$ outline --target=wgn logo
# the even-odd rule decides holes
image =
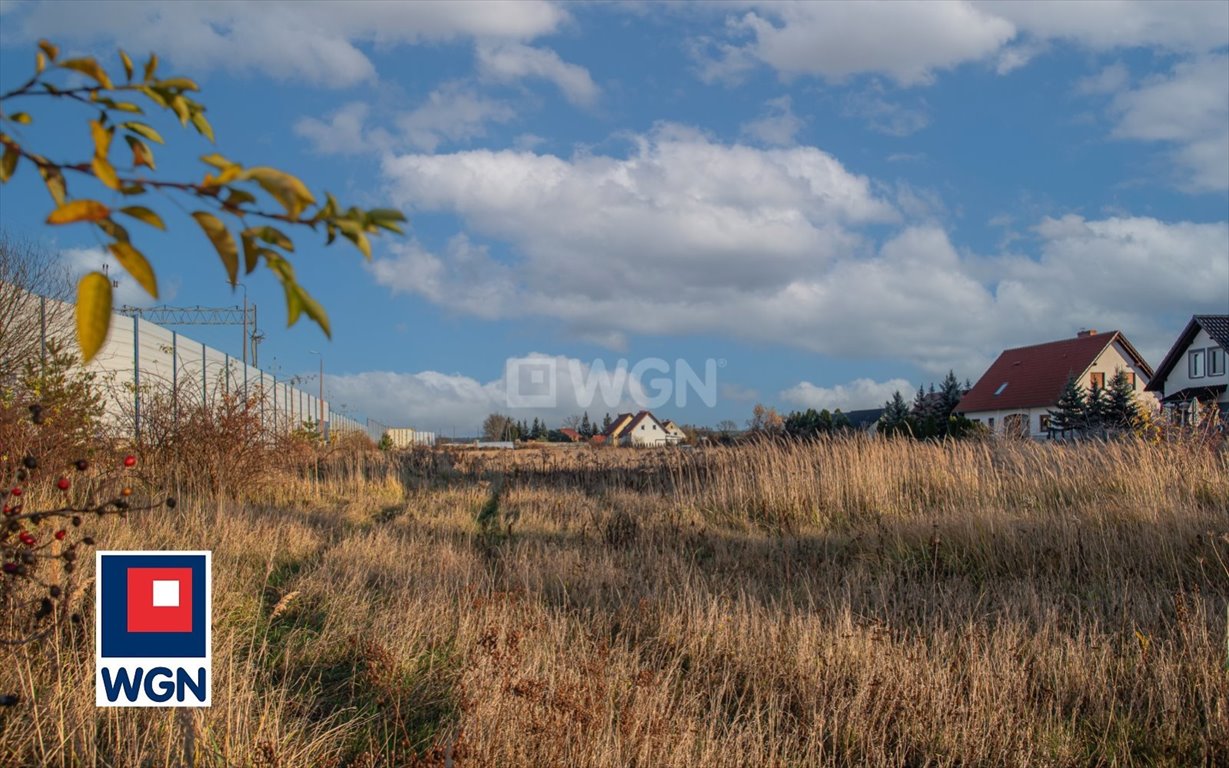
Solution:
[[[101,706],[200,707],[211,704],[211,552],[101,552],[96,553],[96,705]]]

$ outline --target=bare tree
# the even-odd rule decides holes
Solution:
[[[10,380],[28,364],[39,359],[47,342],[61,342],[71,339],[72,297],[72,278],[54,253],[39,243],[0,232],[0,387],[11,384]]]
[[[494,441],[501,441],[509,439],[510,433],[514,425],[512,418],[503,414],[491,413],[484,421],[482,429],[484,438]]]
[[[569,428],[575,430],[579,430],[582,420],[580,415],[571,415],[564,418],[562,424],[564,428]]]

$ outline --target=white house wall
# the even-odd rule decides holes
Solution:
[[[1229,360],[1226,361],[1226,372],[1216,376],[1206,376],[1199,378],[1190,378],[1189,373],[1188,353],[1193,350],[1204,349],[1218,346],[1201,327],[1193,340],[1182,351],[1181,356],[1164,383],[1164,394],[1168,395],[1190,387],[1205,387],[1229,384]],[[1229,389],[1218,398],[1220,403],[1229,403]],[[1205,373],[1207,369],[1207,361],[1205,356]],[[1229,358],[1229,350],[1225,355]]]

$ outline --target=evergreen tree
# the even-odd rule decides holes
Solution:
[[[926,397],[926,392],[923,386],[919,384],[919,388],[915,396],[910,413],[913,416],[918,419],[924,418],[930,409]]]
[[[946,421],[956,409],[962,397],[962,389],[952,370],[950,370],[940,386],[942,409],[940,414],[942,421]]]
[[[1105,423],[1107,427],[1124,431],[1133,429],[1137,420],[1137,411],[1134,388],[1123,369],[1119,369],[1111,380],[1108,392]]]
[[[1068,380],[1061,393],[1055,409],[1049,411],[1051,432],[1059,432],[1064,436],[1083,427],[1086,407],[1086,395],[1073,374]]]
[[[602,432],[604,433],[608,431],[611,427],[613,422],[612,418],[609,412],[607,412],[604,417],[602,424]]]
[[[885,410],[880,422],[879,431],[885,434],[896,434],[907,429],[907,420],[909,416],[909,408],[900,392],[896,391],[891,400],[885,403]]]
[[[852,426],[847,416],[838,407],[831,415],[830,430],[834,432],[838,432],[849,429]]]
[[[1085,429],[1089,432],[1097,432],[1104,428],[1108,409],[1108,399],[1105,388],[1094,382],[1088,392],[1085,402],[1084,415]]]
[[[594,433],[592,425],[586,410],[583,415],[578,432],[582,436],[586,438],[591,438]]]

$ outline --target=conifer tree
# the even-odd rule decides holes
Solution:
[[[604,417],[602,425],[602,432],[604,433],[608,431],[611,427],[613,422],[612,418],[609,412],[607,412]]]
[[[1053,432],[1058,432],[1065,436],[1074,431],[1081,429],[1084,425],[1086,402],[1085,392],[1073,374],[1068,380],[1061,393],[1054,410],[1048,411],[1051,418],[1050,427]]]
[[[1089,432],[1098,432],[1104,428],[1109,406],[1106,390],[1094,381],[1088,392],[1085,402],[1084,415],[1085,429]]]
[[[586,438],[592,437],[594,433],[592,424],[586,411],[584,413],[578,430],[580,435]]]
[[[949,372],[942,382],[940,390],[942,394],[942,405],[943,411],[940,415],[945,422],[956,409],[961,399],[963,393],[960,385],[954,374],[954,370],[949,370]]]
[[[896,434],[906,429],[909,415],[909,408],[900,392],[896,390],[892,399],[885,404],[885,410],[880,422],[879,431],[886,434]]]
[[[1120,368],[1111,381],[1108,393],[1106,412],[1106,426],[1113,429],[1122,430],[1131,430],[1135,425],[1138,413],[1135,398],[1134,388],[1125,371]]]

